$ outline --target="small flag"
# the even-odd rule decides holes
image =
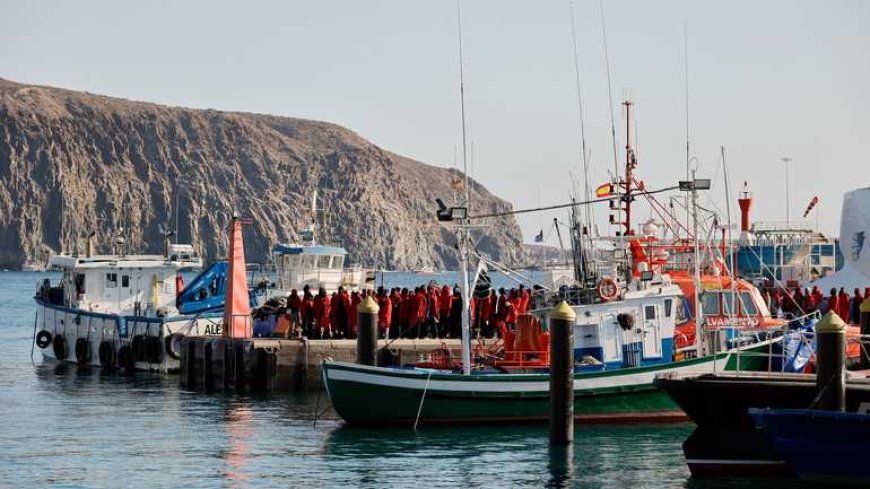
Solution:
[[[815,195],[812,200],[810,202],[803,215],[805,219],[812,210],[819,202],[819,198]]]
[[[534,242],[543,242],[544,238],[543,234],[543,230],[541,230],[534,238]]]
[[[596,196],[600,198],[611,196],[613,192],[613,185],[609,183],[608,184],[604,184],[597,187],[596,192]]]

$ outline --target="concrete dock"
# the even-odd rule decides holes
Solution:
[[[222,390],[271,392],[313,390],[322,389],[321,362],[326,358],[355,363],[357,351],[356,340],[323,340],[256,338],[248,340],[231,340],[213,337],[188,337],[183,340],[180,376],[182,385],[185,389],[204,391],[218,391]],[[454,351],[460,348],[460,340],[422,339],[400,339],[391,341],[378,339],[378,365],[402,365],[425,361],[432,351],[445,347]]]

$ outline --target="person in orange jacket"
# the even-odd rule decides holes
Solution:
[[[493,300],[493,296],[490,292],[486,297],[478,301],[478,311],[479,326],[482,336],[485,338],[492,338],[493,333],[490,322],[492,314]]]
[[[415,324],[414,323],[416,316],[416,292],[412,290],[403,289],[402,294],[400,320],[401,336],[409,338],[414,338],[416,334]]]
[[[427,335],[429,337],[438,338],[439,336],[440,304],[439,306],[440,299],[439,292],[437,288],[433,286],[428,286],[426,294],[427,302],[425,316],[425,320]]]
[[[400,292],[399,288],[392,288],[389,297],[392,307],[392,312],[389,323],[390,324],[389,337],[392,339],[397,339],[400,335],[401,329],[400,325],[401,309],[402,305]]]
[[[350,300],[347,306],[347,311],[348,325],[350,334],[349,338],[356,338],[357,334],[358,325],[357,308],[362,301],[362,294],[358,291],[353,291],[350,296]]]
[[[442,285],[441,292],[439,299],[439,318],[443,328],[448,321],[452,307],[452,291],[448,285]]]
[[[427,337],[426,324],[426,314],[428,301],[425,289],[422,287],[418,287],[416,292],[415,301],[415,315],[414,319],[416,326],[417,338],[423,338]]]
[[[516,291],[516,289],[511,289],[507,300],[505,304],[506,308],[505,321],[506,325],[509,330],[515,330],[516,325],[519,314],[519,303]]]
[[[313,311],[314,321],[319,330],[319,336],[322,338],[327,335],[332,338],[332,330],[330,326],[330,298],[326,293],[325,289],[321,287],[313,302]]]
[[[376,298],[379,307],[378,316],[378,326],[379,332],[384,338],[388,338],[391,327],[393,306],[392,306],[391,296],[386,294],[385,290],[382,286],[378,288]]]

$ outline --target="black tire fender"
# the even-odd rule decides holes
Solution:
[[[52,337],[51,333],[45,330],[41,330],[36,336],[36,341],[35,339],[36,344],[40,349],[44,349],[48,347],[48,346],[52,344]]]
[[[67,347],[65,338],[60,334],[58,334],[53,337],[52,342],[53,352],[55,356],[58,361],[62,361],[66,360],[67,356]]]

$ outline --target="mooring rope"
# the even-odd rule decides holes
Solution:
[[[432,372],[430,371],[427,376],[427,380],[422,394],[420,403],[418,407],[418,410],[413,429],[417,431],[418,424],[421,416],[423,405],[429,385],[429,383],[431,378]]]

